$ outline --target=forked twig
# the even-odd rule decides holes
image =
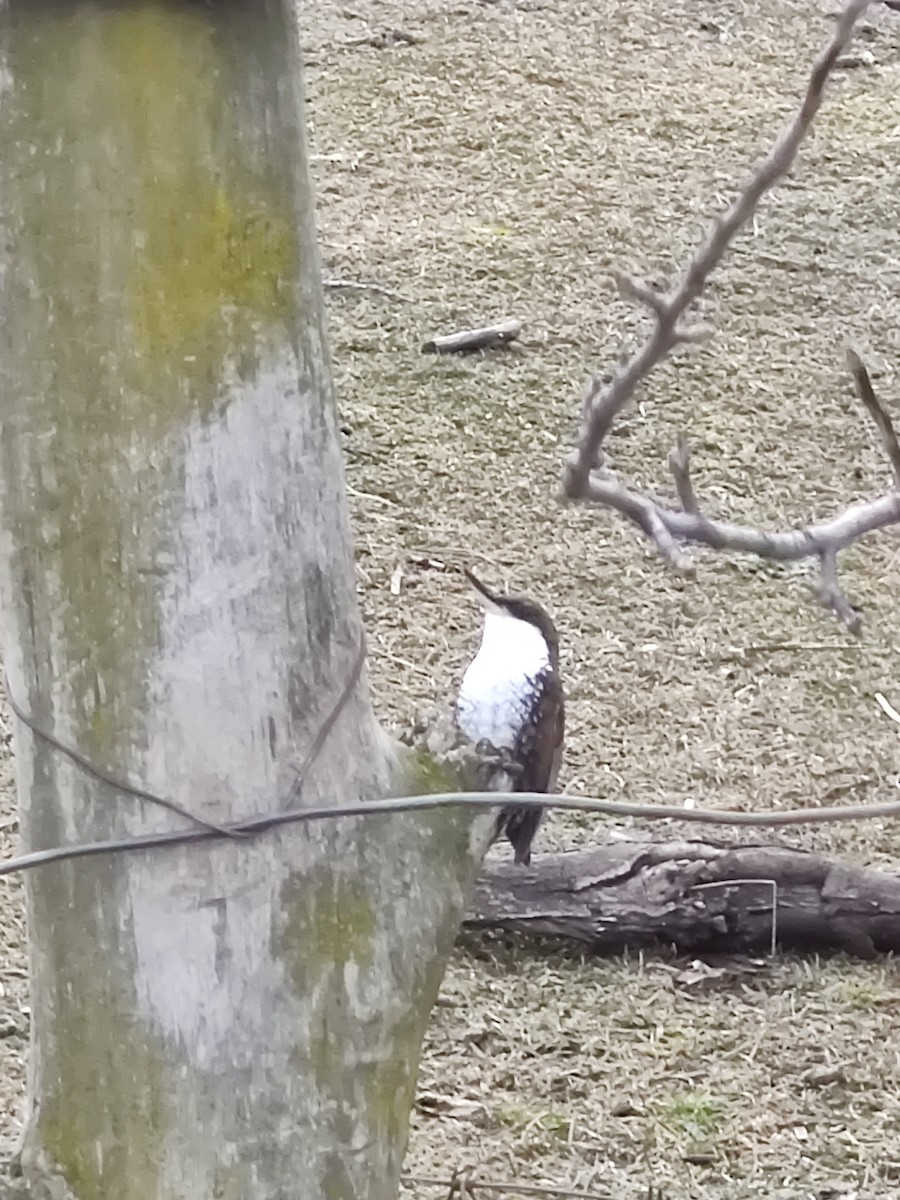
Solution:
[[[586,418],[575,454],[569,464],[564,487],[569,497],[590,499],[589,480],[591,471],[596,468],[601,447],[615,419],[645,376],[680,342],[694,339],[695,333],[686,339],[680,323],[690,305],[698,299],[709,277],[744,224],[751,218],[764,194],[790,170],[805,135],[821,105],[825,84],[855,25],[868,6],[871,0],[850,0],[836,22],[834,34],[813,65],[802,104],[725,213],[716,218],[703,242],[688,262],[677,284],[666,293],[658,294],[645,283],[620,274],[616,278],[622,290],[649,306],[656,319],[648,340],[605,382],[594,378],[588,386],[584,404]]]
[[[860,611],[844,596],[837,575],[837,553],[867,533],[900,522],[900,443],[890,418],[875,393],[859,354],[848,350],[848,364],[862,402],[875,422],[894,471],[895,487],[875,500],[849,506],[835,517],[792,530],[769,532],[709,517],[701,512],[690,476],[690,454],[683,436],[668,458],[680,507],[667,507],[616,478],[604,465],[603,446],[619,413],[651,370],[678,345],[698,340],[709,332],[704,326],[687,323],[686,316],[743,225],[752,217],[765,193],[790,170],[800,145],[821,105],[826,82],[870,0],[849,0],[839,15],[833,36],[814,62],[801,105],[726,212],[718,217],[670,290],[661,291],[623,274],[616,277],[621,292],[647,306],[653,318],[651,331],[636,351],[608,375],[590,380],[583,398],[582,426],[577,446],[565,468],[564,489],[569,498],[590,501],[614,509],[640,527],[671,564],[684,566],[678,543],[689,542],[781,561],[819,558],[820,568],[819,598],[854,633],[861,625]]]
[[[666,559],[677,566],[683,564],[677,542],[688,541],[719,549],[751,554],[761,558],[784,562],[816,557],[820,560],[822,576],[818,594],[823,604],[832,609],[851,631],[858,632],[861,624],[860,611],[845,598],[838,581],[835,566],[837,553],[870,532],[900,523],[900,489],[896,489],[874,500],[851,505],[835,517],[791,530],[771,532],[661,505],[632,490],[610,474],[597,472],[591,479],[590,496],[593,501],[622,513],[645,531]]]

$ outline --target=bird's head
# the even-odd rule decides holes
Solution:
[[[464,568],[464,574],[475,591],[476,596],[487,616],[516,621],[524,622],[538,630],[546,642],[551,662],[554,667],[558,667],[559,647],[559,639],[554,623],[544,608],[537,602],[525,597],[502,595],[489,589],[470,569]]]

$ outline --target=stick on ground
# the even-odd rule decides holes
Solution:
[[[518,338],[521,332],[521,322],[511,319],[489,326],[460,331],[451,335],[439,336],[425,342],[422,347],[422,352],[442,354],[457,353],[469,353],[505,345]]]

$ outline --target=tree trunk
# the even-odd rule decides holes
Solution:
[[[807,949],[836,948],[864,958],[879,952],[900,951],[900,876],[848,865],[777,845],[750,846],[722,845],[696,841],[642,842],[625,841],[563,854],[539,856],[530,870],[501,863],[490,864],[479,880],[465,924],[574,938],[599,951],[618,951],[628,946],[673,945],[684,951],[743,951],[768,948],[773,942],[773,899],[775,903],[774,937],[781,945]]]
[[[0,211],[3,232],[0,457],[0,562],[4,655],[14,695],[42,725],[101,765],[220,823],[280,808],[360,652],[361,628],[326,356],[299,92],[300,57],[290,0],[147,1],[9,0],[1,6]],[[22,1167],[33,1196],[84,1200],[282,1200],[387,1200],[396,1193],[423,1030],[479,857],[487,821],[447,813],[290,827],[251,842],[206,844],[54,865],[28,875],[33,1037]],[[20,724],[15,745],[25,850],[178,826],[178,817],[99,784]],[[375,723],[363,675],[316,758],[303,792],[309,804],[349,801],[446,778],[390,746]]]

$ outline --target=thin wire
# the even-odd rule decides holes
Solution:
[[[298,776],[287,797],[287,806],[294,804],[300,797],[304,783],[326,740],[350,699],[351,695],[360,679],[367,654],[367,644],[364,629],[360,635],[360,643],[352,669],[339,696],[319,730],[301,767]]]
[[[47,743],[93,777],[121,792],[164,808],[191,821],[199,827],[195,832],[203,838],[245,839],[256,831],[243,828],[243,823],[220,825],[203,819],[173,800],[163,797],[118,778],[45,729],[18,704],[13,695],[8,676],[4,671],[4,685],[9,705],[13,713],[39,739]],[[336,701],[317,733],[287,797],[287,804],[293,804],[298,800],[310,770],[360,679],[366,656],[366,639],[363,631],[353,666]],[[78,846],[57,848],[51,851],[40,851],[0,864],[0,874],[9,874],[16,870],[15,863],[62,851],[62,858],[82,857],[105,852],[101,847],[108,846],[111,853],[118,842],[113,840],[109,842],[88,843]],[[169,831],[164,835],[146,835],[118,841],[124,847],[138,849],[144,840],[148,847],[180,840],[192,841],[191,831]],[[156,841],[157,836],[163,836],[165,841]],[[65,853],[81,849],[83,853]]]
[[[223,827],[203,820],[179,804],[115,777],[48,732],[17,704],[11,692],[8,677],[3,676],[11,710],[33,733],[70,759],[85,772],[121,792],[161,806],[196,823],[195,830],[179,830],[49,848],[0,862],[0,876],[73,859],[188,844],[221,838],[249,838],[286,825],[316,820],[374,816],[448,808],[492,810],[507,803],[526,809],[558,808],[611,816],[674,820],[692,823],[733,826],[776,827],[900,817],[900,801],[825,808],[808,808],[780,811],[745,812],[730,810],[689,809],[673,805],[625,802],[595,798],[527,792],[482,792],[444,793],[379,799],[348,805],[285,808],[276,813],[262,814]],[[320,728],[285,802],[289,807],[300,798],[307,775],[359,681],[366,656],[365,635],[361,636],[358,654],[339,697]]]
[[[94,763],[79,751],[63,742],[42,726],[21,707],[13,694],[8,674],[4,671],[3,682],[8,704],[14,715],[39,739],[52,747],[90,776],[120,792],[165,809],[180,816],[203,829],[228,838],[239,838],[244,836],[235,830],[208,820],[187,809],[176,801],[151,792],[114,775],[102,767]]]
[[[729,826],[776,827],[900,817],[900,801],[815,809],[745,812],[729,810],[685,809],[675,805],[630,803],[596,798],[521,792],[467,792],[433,794],[371,800],[350,805],[306,807],[253,817],[226,827],[229,832],[258,835],[283,826],[311,821],[374,816],[450,808],[491,810],[509,804],[526,809],[561,809],[607,815],[637,817]],[[145,850],[217,839],[223,835],[214,830],[198,829],[163,832],[120,839],[70,845],[38,851],[0,863],[0,876],[66,860],[122,852]]]

